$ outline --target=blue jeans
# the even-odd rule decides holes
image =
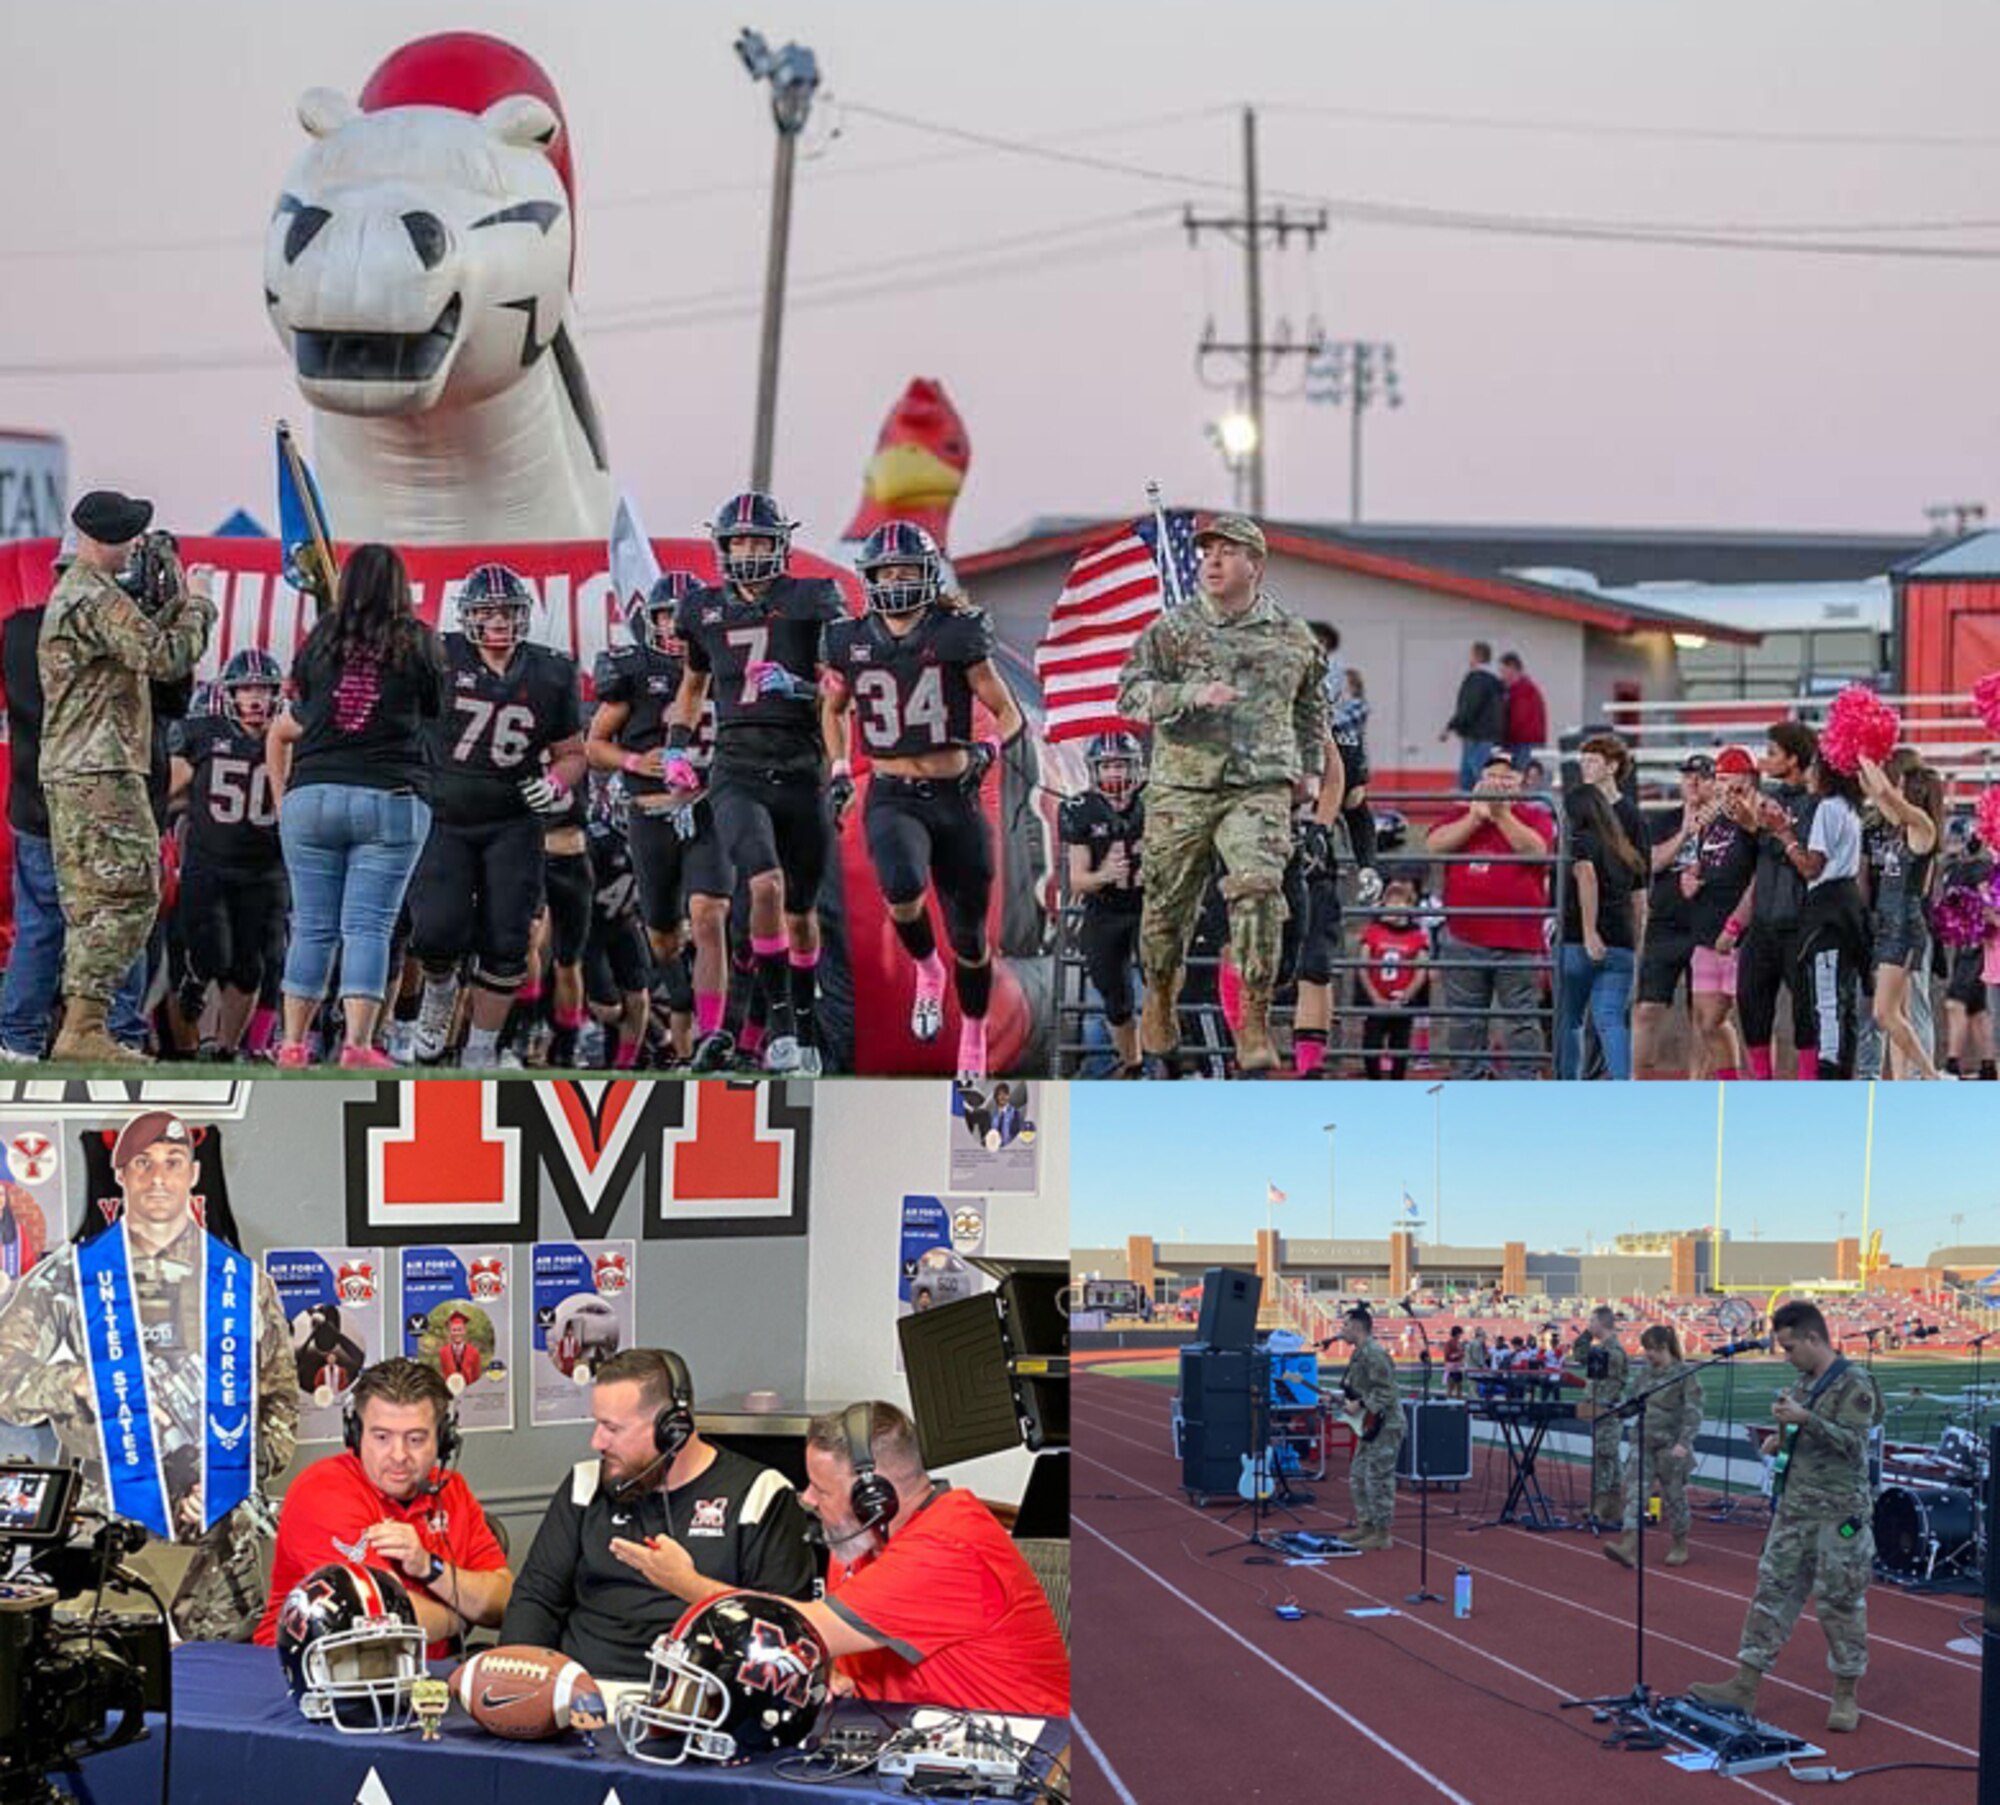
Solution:
[[[293,923],[282,988],[287,996],[318,1001],[326,996],[337,951],[340,961],[342,995],[382,999],[387,991],[392,936],[408,883],[429,832],[432,809],[420,796],[357,786],[329,784],[288,791],[280,809],[281,840],[292,892]]]
[[[46,1052],[52,1010],[59,988],[66,932],[56,881],[51,844],[47,837],[16,832],[13,844],[12,899],[15,939],[0,992],[0,1042],[8,1051],[40,1057]],[[148,971],[146,955],[140,954],[114,998],[108,1026],[114,1037],[130,1046],[144,1043],[146,1026],[141,1013]]]
[[[1495,749],[1493,742],[1461,739],[1461,749],[1458,778],[1458,786],[1461,791],[1470,793],[1475,790],[1484,767]]]
[[[1636,962],[1632,949],[1608,947],[1602,962],[1593,961],[1583,945],[1561,946],[1559,971],[1560,983],[1556,1041],[1556,1077],[1563,1080],[1575,1079],[1580,1071],[1582,1027],[1587,1012],[1595,1031],[1609,1078],[1624,1080],[1632,1077],[1629,1012]]]

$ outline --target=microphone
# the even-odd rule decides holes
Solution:
[[[1769,1339],[1758,1338],[1735,1341],[1714,1350],[1715,1357],[1722,1358],[1753,1351],[1766,1351],[1770,1346]]]

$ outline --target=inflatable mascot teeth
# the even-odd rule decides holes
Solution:
[[[297,112],[309,142],[290,170],[270,222],[264,257],[265,305],[315,417],[310,446],[329,514],[345,540],[385,539],[402,545],[599,539],[608,531],[613,502],[606,450],[577,345],[571,288],[575,243],[573,176],[565,118],[550,78],[525,52],[481,34],[452,33],[419,40],[390,55],[354,102],[325,88],[308,91]]]

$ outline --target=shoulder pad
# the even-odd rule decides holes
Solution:
[[[968,664],[976,663],[991,658],[994,648],[994,639],[990,617],[983,610],[965,609],[946,612],[940,637],[945,648],[953,658]]]

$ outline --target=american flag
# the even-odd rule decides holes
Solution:
[[[1120,668],[1145,627],[1163,611],[1166,594],[1193,595],[1196,587],[1195,514],[1181,509],[1165,514],[1167,558],[1171,560],[1174,588],[1165,587],[1159,555],[1159,520],[1152,515],[1137,520],[1085,550],[1077,559],[1055,604],[1034,660],[1046,707],[1045,735],[1051,742],[1135,728],[1115,712]]]
[[[1287,1202],[1286,1194],[1267,1179],[1267,1203],[1271,1205],[1278,1205]]]

